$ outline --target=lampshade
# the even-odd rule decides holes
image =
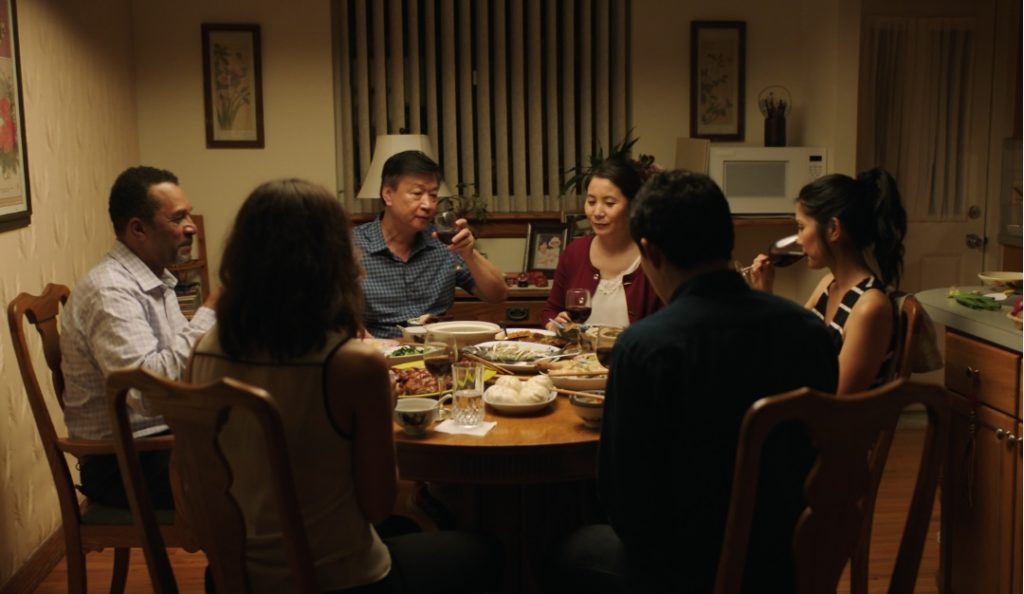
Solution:
[[[410,150],[417,150],[422,152],[432,159],[436,161],[427,136],[420,134],[389,134],[377,136],[376,143],[370,165],[357,196],[360,199],[376,199],[380,197],[382,170],[387,159],[398,153]],[[439,197],[452,196],[451,192],[442,178],[438,192]]]

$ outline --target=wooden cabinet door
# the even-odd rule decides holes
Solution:
[[[1009,416],[984,406],[978,406],[974,424],[974,447],[971,453],[971,406],[965,398],[954,396],[949,449],[943,483],[941,555],[946,580],[944,591],[949,594],[1011,594],[1014,586],[1010,583],[1014,561],[1014,539],[1019,543],[1019,519],[1014,512],[1017,483],[1016,469],[1020,464],[1016,449],[1009,444],[1008,435],[1017,435],[1019,422]]]
[[[1021,594],[1024,587],[1024,573],[1022,573],[1022,564],[1024,564],[1024,549],[1022,549],[1022,532],[1024,532],[1024,524],[1022,504],[1022,455],[1024,455],[1024,442],[1021,441],[1024,429],[1019,421],[1016,430],[1017,441],[1015,451],[1010,452],[1014,459],[1014,465],[1015,471],[1013,485],[1014,492],[1013,499],[1013,511],[1011,524],[1014,528],[1013,547],[1011,551],[1010,560],[1012,567],[1010,574],[1010,590],[1015,594]]]

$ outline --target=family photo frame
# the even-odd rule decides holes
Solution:
[[[745,45],[745,21],[691,21],[691,72],[690,137],[720,141],[738,141],[744,138]]]
[[[529,225],[527,243],[527,256],[526,269],[542,271],[550,278],[557,267],[559,259],[567,243],[567,227],[558,221],[551,223],[534,223]]]
[[[0,232],[28,226],[31,220],[31,205],[27,158],[25,125],[16,7],[14,0],[0,0]]]
[[[264,148],[260,28],[257,24],[202,24],[202,43],[206,144],[207,148]]]

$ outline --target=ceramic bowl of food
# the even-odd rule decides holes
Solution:
[[[571,405],[574,411],[581,419],[586,427],[596,429],[600,427],[603,416],[604,396],[603,391],[593,391],[594,396],[586,396],[574,394],[569,396]]]
[[[438,341],[448,343],[454,340],[459,348],[488,341],[493,341],[496,333],[500,330],[500,326],[494,323],[468,320],[470,321],[449,321],[424,325],[427,341]]]

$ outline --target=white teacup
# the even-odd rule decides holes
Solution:
[[[430,398],[404,398],[398,400],[394,414],[395,420],[408,435],[423,435],[438,416],[438,401]]]

